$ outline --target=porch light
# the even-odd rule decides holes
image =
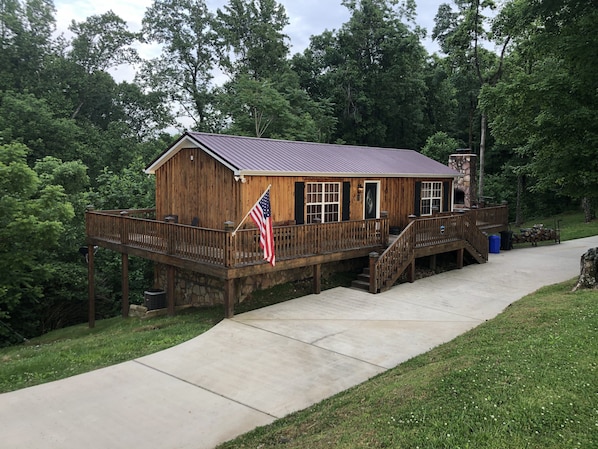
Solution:
[[[364,189],[362,184],[360,182],[357,187],[357,201],[359,201],[361,200],[361,196],[363,192]]]

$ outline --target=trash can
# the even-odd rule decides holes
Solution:
[[[494,254],[498,254],[500,251],[501,240],[500,236],[496,235],[490,235],[489,238],[489,252]]]
[[[512,240],[513,232],[511,231],[501,231],[500,233],[500,237],[501,241],[500,248],[502,250],[511,250],[513,247]]]
[[[144,299],[145,305],[148,310],[162,309],[166,308],[166,294],[164,290],[156,289],[151,289],[144,292]]]

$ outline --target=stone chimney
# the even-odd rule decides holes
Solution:
[[[462,175],[454,181],[453,188],[453,200],[454,208],[471,208],[476,202],[476,180],[477,158],[476,154],[471,154],[469,149],[458,149],[456,153],[449,156],[448,166],[458,172]]]

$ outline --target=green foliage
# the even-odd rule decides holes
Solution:
[[[420,148],[425,140],[424,114],[426,105],[425,93],[426,86],[423,74],[425,63],[425,52],[420,42],[420,29],[411,30],[402,20],[410,17],[409,4],[406,10],[397,7],[397,2],[384,2],[377,0],[364,0],[359,2],[346,2],[342,3],[351,11],[351,19],[337,32],[326,32],[322,35],[312,37],[310,46],[302,55],[293,57],[293,65],[298,68],[302,85],[317,100],[332,103],[338,124],[332,140],[366,145],[405,148]]]
[[[194,119],[196,130],[208,131],[214,122],[213,112],[213,88],[211,84],[216,55],[220,53],[220,44],[214,29],[214,15],[208,11],[204,0],[155,0],[151,7],[147,9],[143,21],[143,35],[146,42],[155,42],[162,45],[162,54],[157,58],[145,62],[144,67],[136,80],[148,90],[166,93],[171,101],[171,106],[181,108],[177,113]]]
[[[447,164],[450,155],[456,152],[459,147],[459,144],[457,140],[451,137],[446,133],[441,131],[436,133],[428,138],[421,152],[425,155],[443,164]]]
[[[223,10],[218,10],[217,14],[218,22],[217,29],[226,49],[233,53],[234,59],[225,51],[220,64],[233,76],[246,75],[256,80],[271,78],[277,74],[286,71],[289,48],[285,41],[287,36],[283,34],[283,30],[289,23],[284,7],[275,0],[230,0]]]
[[[592,68],[598,61],[595,53],[598,11],[595,4],[581,4],[575,1],[542,4],[532,2],[512,11],[525,26],[516,29],[520,43],[510,60],[510,75],[493,88],[486,89],[483,94],[484,107],[491,113],[492,133],[501,144],[511,146],[521,159],[521,167],[533,180],[528,189],[535,195],[547,193],[577,200],[598,198],[598,136],[595,125],[598,118],[598,85]],[[539,21],[545,23],[545,27],[536,27]]]
[[[28,167],[26,160],[28,149],[20,144],[0,145],[0,252],[0,319],[10,318],[12,312],[23,302],[28,303],[37,302],[42,296],[44,282],[51,278],[52,272],[51,252],[57,248],[65,224],[73,218],[74,212],[62,186],[43,183],[35,171]]]
[[[52,156],[69,160],[76,160],[80,148],[78,142],[81,137],[80,131],[73,120],[62,118],[56,115],[45,100],[36,98],[33,94],[5,91],[0,99],[0,142],[9,143],[16,141],[21,142],[29,148],[28,159],[31,164],[35,161],[46,156]]]
[[[68,29],[76,36],[72,39],[69,57],[85,69],[87,73],[91,74],[97,71],[105,71],[110,68],[123,64],[137,62],[139,58],[135,49],[130,46],[136,41],[137,37],[134,33],[128,31],[126,22],[111,11],[99,15],[90,16],[85,21],[78,23],[72,22]]]
[[[98,177],[96,191],[91,198],[94,207],[98,209],[110,210],[121,209],[140,209],[153,208],[155,204],[155,184],[154,179],[143,173],[144,163],[139,157],[128,166],[123,169],[120,173],[116,173],[106,167]]]

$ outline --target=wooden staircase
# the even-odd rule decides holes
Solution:
[[[360,289],[375,293],[388,290],[407,269],[411,269],[408,278],[411,283],[414,279],[414,266],[416,258],[428,256],[457,250],[459,268],[463,267],[463,255],[465,250],[479,263],[485,263],[488,259],[488,238],[476,225],[469,215],[452,215],[447,216],[416,220],[410,223],[403,231],[387,248],[381,255],[376,254],[370,255],[370,263],[352,284],[352,288]]]
[[[353,280],[351,284],[351,288],[368,291],[369,293],[370,283],[370,274],[369,267],[366,267],[358,276],[356,280]]]

